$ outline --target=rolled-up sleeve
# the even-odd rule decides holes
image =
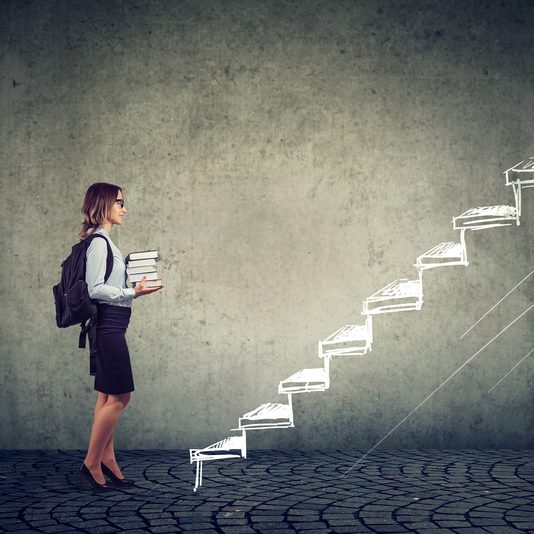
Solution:
[[[111,302],[120,302],[126,300],[132,300],[135,296],[135,288],[121,288],[105,284],[104,281],[108,251],[106,242],[102,239],[94,238],[88,247],[86,255],[87,260],[86,267],[86,275],[85,280],[87,284],[89,295],[91,299],[101,300]]]

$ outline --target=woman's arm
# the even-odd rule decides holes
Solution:
[[[120,302],[133,299],[136,293],[134,288],[120,288],[105,284],[104,280],[106,269],[107,253],[108,255],[107,244],[103,239],[98,239],[94,238],[88,247],[86,255],[87,260],[86,275],[85,280],[87,284],[90,298],[100,300],[111,302]]]

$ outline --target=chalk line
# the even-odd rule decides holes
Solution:
[[[505,295],[491,308],[466,331],[460,338],[461,339],[468,333],[481,321],[496,307],[520,285],[530,276],[534,273],[534,270],[527,275],[515,286]]]

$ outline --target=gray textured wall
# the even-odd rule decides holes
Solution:
[[[183,448],[204,446],[227,435],[239,416],[265,402],[281,402],[276,383],[301,368],[320,366],[315,344],[343,324],[360,322],[361,300],[398,277],[415,277],[414,258],[439,242],[455,239],[450,218],[472,207],[514,202],[500,172],[533,153],[533,3],[528,1],[304,1],[298,2],[6,0],[0,3],[0,113],[1,188],[0,447],[19,448],[84,448],[88,440],[95,396],[86,353],[77,348],[78,328],[60,330],[55,326],[51,286],[59,280],[59,264],[76,241],[84,192],[95,180],[122,184],[129,212],[122,227],[113,229],[112,237],[125,256],[131,250],[158,247],[165,289],[135,302],[128,337],[137,391],[117,426],[117,448]],[[334,360],[330,391],[294,398],[296,429],[249,433],[249,448],[367,448],[385,434],[469,357],[532,303],[533,283],[525,283],[463,340],[459,336],[533,268],[534,191],[525,191],[521,225],[476,232],[467,236],[470,265],[427,272],[423,311],[384,315],[375,319],[375,342],[370,356]],[[383,443],[382,447],[533,447],[532,356],[492,391],[487,391],[533,347],[532,311],[512,326],[439,391]]]

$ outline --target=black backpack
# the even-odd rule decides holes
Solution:
[[[80,323],[81,329],[79,340],[79,348],[86,348],[86,338],[91,320],[96,321],[97,306],[89,296],[87,285],[85,281],[86,269],[86,251],[93,238],[99,237],[106,240],[108,254],[104,282],[109,278],[113,267],[113,253],[107,239],[102,234],[92,234],[72,247],[71,254],[62,262],[61,282],[53,287],[56,313],[56,322],[58,327],[64,328]]]

